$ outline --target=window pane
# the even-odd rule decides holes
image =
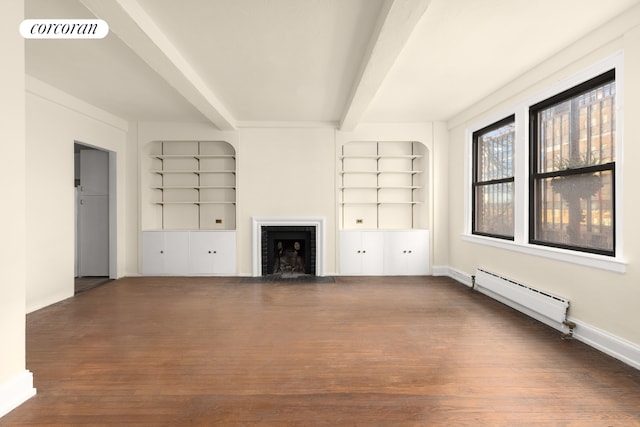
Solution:
[[[479,135],[477,139],[477,182],[494,180],[506,178],[513,176],[513,150],[515,130],[515,123],[511,123],[496,129]]]
[[[514,231],[513,206],[513,182],[502,183],[477,186],[475,198],[476,202],[475,217],[475,232],[504,236],[513,237]]]
[[[615,161],[614,141],[615,137],[615,82],[609,82],[565,101],[542,110],[537,113],[538,132],[538,168],[537,172],[542,173],[608,163]]]
[[[535,235],[535,240],[565,246],[573,246],[608,251],[613,251],[614,247],[613,236],[613,187],[611,171],[598,172],[548,178],[537,181],[535,208],[537,217]]]

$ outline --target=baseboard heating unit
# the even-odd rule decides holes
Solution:
[[[482,269],[477,269],[472,281],[474,289],[558,330],[570,336],[575,326],[572,322],[566,320],[569,304],[567,299],[542,291]]]

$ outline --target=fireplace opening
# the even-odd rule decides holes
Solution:
[[[261,226],[262,275],[279,275],[283,277],[295,277],[305,275],[315,276],[316,252],[316,233],[315,226]]]

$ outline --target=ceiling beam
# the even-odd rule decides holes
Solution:
[[[369,105],[375,96],[391,68],[397,59],[419,21],[429,6],[430,0],[387,0],[381,11],[377,26],[374,31],[364,58],[357,78],[354,84],[349,102],[341,120],[340,131],[353,131],[359,123]]]
[[[151,18],[136,0],[80,0],[84,5],[99,18],[107,22],[112,32],[114,33],[155,71],[193,105],[220,130],[236,130],[236,121],[223,104],[189,63]]]

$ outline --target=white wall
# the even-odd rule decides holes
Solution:
[[[449,157],[449,151],[448,131],[445,123],[441,122],[434,123],[433,139],[434,143],[433,150],[433,197],[432,201],[433,205],[433,223],[431,235],[432,243],[432,258],[433,274],[437,274],[437,270],[438,266],[448,265],[449,261],[449,213],[448,209],[449,191],[448,168],[446,167]]]
[[[0,250],[0,417],[33,395],[35,391],[31,373],[25,369],[25,309],[26,261],[25,238],[26,232],[25,209],[25,173],[26,167],[25,144],[25,113],[24,42],[16,29],[23,18],[24,6],[23,1],[15,1],[4,5],[0,18],[0,38],[2,45],[3,65],[0,69],[0,115],[3,119],[2,128],[0,167],[0,191],[3,201],[3,207],[0,211],[0,220],[4,226],[2,237],[3,244]]]
[[[126,274],[127,256],[136,256],[136,251],[127,251],[126,228],[126,162],[127,123],[31,77],[27,77],[26,114],[27,163],[26,210],[27,231],[26,242],[28,256],[26,298],[28,313],[72,296],[74,291],[74,142],[79,142],[115,152],[117,159],[117,276],[121,277]],[[135,215],[135,206],[129,208],[129,215]],[[136,163],[128,166],[136,168]]]
[[[238,159],[238,199],[237,228],[239,260],[239,271],[243,274],[251,274],[252,269],[251,250],[251,217],[290,216],[325,217],[325,243],[327,259],[324,260],[324,271],[317,274],[332,274],[336,272],[335,253],[336,208],[335,201],[335,130],[328,128],[323,129],[244,129],[240,131]]]
[[[433,223],[432,196],[435,176],[432,172],[434,141],[434,127],[430,124],[395,124],[363,125],[355,132],[337,132],[332,128],[244,128],[234,132],[222,132],[205,123],[165,123],[145,122],[138,125],[138,142],[140,153],[140,230],[153,230],[161,227],[157,206],[151,205],[150,176],[151,161],[148,155],[152,141],[197,141],[216,140],[227,141],[235,147],[237,155],[237,245],[238,275],[252,275],[252,242],[251,217],[256,216],[301,216],[326,218],[324,271],[319,274],[336,274],[338,269],[337,236],[337,163],[339,146],[350,141],[421,141],[429,151],[430,170],[425,176],[429,191],[428,225]],[[446,228],[441,227],[436,239],[444,239],[447,235]],[[446,194],[438,193],[438,207],[446,202]],[[447,140],[443,125],[438,124],[440,138]]]
[[[0,13],[0,36],[3,41],[4,66],[0,69],[2,74],[0,81],[0,114],[3,120],[1,144],[2,150],[0,173],[0,184],[2,191],[4,208],[0,210],[0,219],[5,226],[3,233],[3,243],[0,247],[0,256],[2,284],[0,288],[0,344],[3,349],[0,353],[0,384],[25,368],[25,308],[24,304],[25,290],[25,197],[25,177],[24,56],[24,42],[16,31],[15,24],[21,21],[23,14],[23,2],[17,2]]]
[[[138,126],[137,122],[129,122],[128,127],[126,146],[125,171],[125,195],[126,217],[124,227],[126,231],[124,245],[126,249],[124,268],[124,275],[137,275],[139,270],[138,249],[139,223],[140,219],[139,208],[139,153],[137,140],[138,134]]]
[[[473,274],[477,267],[483,267],[567,298],[571,301],[569,316],[580,322],[575,333],[582,333],[580,328],[603,332],[612,341],[616,340],[630,348],[640,348],[640,311],[637,306],[640,299],[640,239],[640,225],[635,219],[640,208],[640,194],[636,188],[640,178],[640,170],[635,163],[640,160],[640,120],[640,50],[640,6],[592,33],[450,121],[448,177],[450,194],[449,207],[450,234],[449,267],[467,275]],[[461,237],[465,231],[465,202],[467,154],[465,150],[470,128],[474,123],[508,112],[510,108],[549,88],[556,83],[580,72],[622,50],[624,54],[623,72],[617,75],[617,80],[622,83],[623,91],[619,98],[623,102],[624,126],[618,130],[622,135],[622,146],[617,161],[623,164],[623,177],[617,177],[617,192],[623,199],[622,211],[617,213],[617,217],[622,223],[622,255],[628,264],[625,273],[619,273],[485,245],[465,240]],[[526,150],[525,146],[515,150]]]

